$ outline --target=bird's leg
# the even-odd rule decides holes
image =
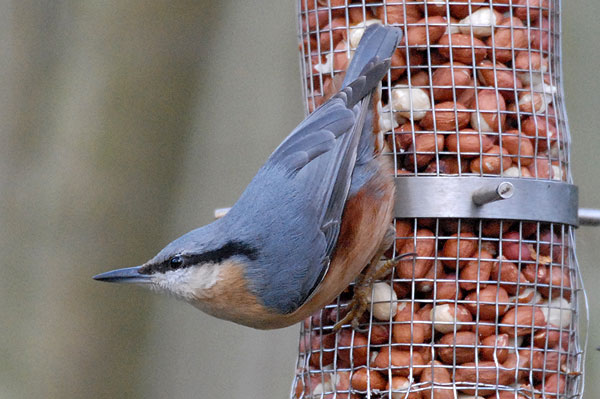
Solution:
[[[351,322],[353,329],[358,330],[359,320],[367,309],[370,302],[371,290],[373,283],[389,274],[390,270],[397,265],[399,261],[406,257],[416,256],[416,253],[406,253],[385,262],[378,267],[374,267],[379,263],[378,258],[374,258],[367,268],[366,273],[359,275],[355,283],[353,297],[349,305],[349,312],[334,326],[333,330],[337,331],[345,324]]]
[[[350,321],[354,329],[358,329],[359,320],[366,310],[369,304],[369,299],[371,295],[371,288],[374,282],[381,279],[388,274],[397,264],[402,258],[416,255],[412,253],[403,254],[393,259],[388,260],[379,266],[379,262],[383,254],[391,245],[390,241],[394,239],[395,235],[395,229],[391,228],[386,234],[380,249],[365,269],[365,272],[359,275],[355,283],[353,297],[349,305],[349,311],[334,327],[334,331],[339,330],[342,326]]]
[[[394,267],[396,263],[394,259],[386,261],[385,263],[378,267],[380,260],[387,249],[393,245],[395,238],[395,228],[391,225],[390,225],[384,236],[384,237],[377,253],[365,269],[365,273],[359,277],[368,278],[370,281],[369,286],[376,280],[383,278]]]

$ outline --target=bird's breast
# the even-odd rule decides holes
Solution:
[[[189,302],[201,310],[215,317],[235,322],[239,324],[262,329],[266,319],[270,319],[278,315],[260,303],[259,299],[248,289],[248,283],[245,276],[245,265],[241,262],[233,260],[227,260],[220,265],[220,271],[208,289],[198,289],[193,298]]]

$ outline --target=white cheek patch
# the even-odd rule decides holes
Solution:
[[[156,275],[153,280],[157,289],[167,292],[186,300],[190,300],[199,297],[205,297],[209,296],[207,291],[221,280],[220,274],[222,265],[210,264],[199,266],[193,266],[182,269],[170,271],[160,275]]]
[[[196,295],[201,294],[211,288],[221,280],[220,273],[222,269],[222,265],[205,265],[200,267],[194,267],[191,269],[195,269],[191,275],[189,281],[190,285],[194,288]]]

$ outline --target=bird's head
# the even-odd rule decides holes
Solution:
[[[247,263],[256,260],[258,253],[257,249],[245,242],[224,238],[215,226],[207,225],[186,234],[170,243],[155,256],[143,265],[113,270],[94,276],[95,280],[118,283],[131,283],[145,286],[155,290],[167,293],[196,305],[200,302],[209,301],[216,296],[221,295],[231,287],[247,286],[244,280],[244,273]]]

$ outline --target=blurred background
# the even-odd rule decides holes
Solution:
[[[0,213],[0,398],[287,398],[295,367],[298,327],[264,333],[208,317],[188,305],[140,289],[96,283],[90,276],[109,269],[141,264],[176,236],[211,221],[214,208],[232,205],[268,155],[303,117],[297,50],[295,1],[242,1],[224,0],[152,1],[8,1],[0,1]],[[599,25],[600,2],[566,2],[563,11],[563,62],[567,105],[573,141],[573,174],[580,189],[582,206],[600,207],[598,118],[600,81],[597,74],[600,57]],[[590,301],[591,314],[586,381],[586,398],[600,397],[597,380],[600,375],[599,333],[600,229],[581,228],[578,233],[578,256]]]

